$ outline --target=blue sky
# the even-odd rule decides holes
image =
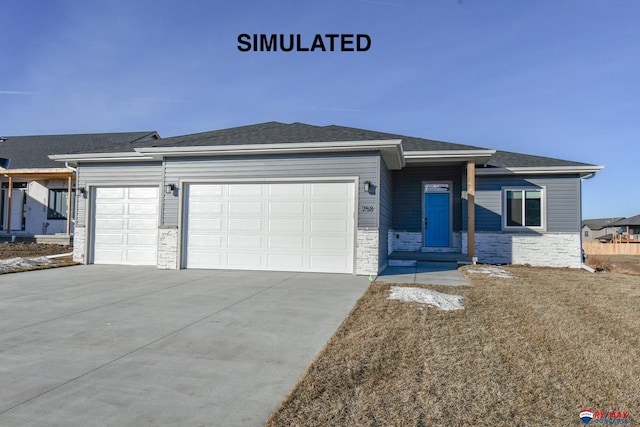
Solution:
[[[640,213],[640,143],[640,2],[633,0],[342,0],[312,1],[288,0],[223,2],[217,1],[122,1],[4,0],[0,5],[0,135],[11,135],[156,130],[164,137],[275,120],[320,125],[336,124],[605,165],[594,179],[583,182],[583,217],[632,216]],[[363,33],[371,36],[372,46],[367,52],[239,52],[237,38],[239,34],[301,34],[304,43],[318,33]]]

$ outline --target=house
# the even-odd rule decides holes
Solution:
[[[91,149],[110,149],[107,147],[126,145],[134,142],[160,138],[156,132],[133,132],[131,133],[114,133],[63,135],[18,136],[0,137],[0,238],[32,238],[39,235],[49,235],[62,234],[63,239],[59,242],[69,241],[69,236],[73,231],[72,214],[74,197],[68,198],[69,193],[74,193],[75,169],[50,159],[48,155],[56,153],[65,153]]]
[[[487,263],[505,263],[581,267],[581,180],[596,173],[602,166],[346,127],[270,122],[69,154],[56,154],[50,158],[77,167],[79,192],[74,245],[74,260],[85,263],[155,265],[160,269],[211,268],[377,274],[399,253],[442,253]]]
[[[607,218],[587,219],[582,221],[582,237],[583,241],[601,240],[605,239],[609,236],[608,240],[611,240],[611,236],[615,234],[615,231],[618,227],[611,225],[615,222],[625,218],[623,217],[614,217],[612,218]]]
[[[616,229],[620,231],[614,234],[615,237],[618,233],[617,240],[621,241],[640,242],[640,215],[636,215],[628,218],[623,218],[618,220],[610,225]]]

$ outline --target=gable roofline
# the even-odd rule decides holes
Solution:
[[[293,143],[260,144],[200,146],[180,146],[140,147],[134,148],[135,152],[117,153],[93,153],[62,155],[53,155],[49,157],[53,160],[71,162],[95,162],[133,160],[144,161],[154,160],[159,161],[166,157],[222,156],[239,155],[299,154],[312,153],[353,152],[362,152],[379,151],[390,169],[401,169],[405,164],[401,139],[393,140],[379,140]]]

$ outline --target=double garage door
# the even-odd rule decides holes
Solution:
[[[352,273],[354,260],[355,191],[353,182],[276,182],[272,183],[191,183],[184,187],[184,208],[182,218],[182,268],[193,268],[267,270]],[[95,200],[95,238],[94,263],[147,264],[155,265],[157,254],[158,187],[132,187],[128,188],[97,188]]]

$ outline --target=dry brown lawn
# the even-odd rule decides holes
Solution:
[[[73,252],[72,246],[68,246],[53,244],[32,243],[22,242],[14,243],[4,242],[0,244],[0,260],[17,257],[21,257],[25,258],[61,254]]]
[[[465,273],[473,286],[463,288],[429,287],[442,292],[464,295],[465,310],[449,312],[388,299],[390,285],[373,283],[334,336],[270,419],[269,426],[580,426],[579,411],[586,408],[596,411],[629,411],[631,426],[640,418],[640,277],[607,273],[592,274],[582,271],[525,267],[507,267],[517,278],[509,279]]]

